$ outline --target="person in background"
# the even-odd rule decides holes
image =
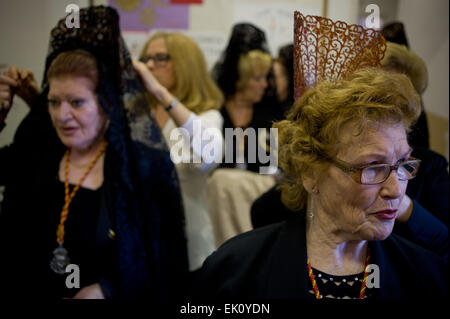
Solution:
[[[268,50],[264,32],[254,25],[247,23],[239,23],[234,26],[230,39],[221,59],[214,67],[213,74],[225,97],[225,102],[221,109],[221,113],[224,119],[223,130],[230,129],[240,128],[244,130],[253,127],[258,135],[258,128],[270,128],[273,121],[281,117],[281,109],[277,108],[278,102],[276,97],[275,84],[273,78],[271,57]],[[254,151],[249,145],[248,137],[237,135],[236,140],[238,147],[233,147],[233,161],[229,163],[221,163],[220,168],[239,168],[255,172],[259,172],[262,165],[256,155],[256,160],[249,160],[249,152]],[[258,145],[255,151],[260,148],[266,151],[268,142],[266,138],[258,138]]]
[[[409,43],[406,34],[405,28],[403,23],[395,21],[387,24],[383,26],[381,31],[386,41],[393,42],[402,45],[406,46],[409,50]]]
[[[292,106],[294,102],[294,86],[293,49],[293,44],[290,44],[280,47],[278,54],[278,58],[274,60],[273,65],[273,69],[275,78],[277,94],[283,114],[285,114]]]
[[[414,124],[408,136],[409,143],[413,146],[414,152],[418,157],[423,158],[426,164],[423,171],[419,174],[419,178],[413,181],[412,185],[408,189],[411,194],[412,198],[414,198],[444,223],[448,228],[448,210],[449,212],[448,199],[449,190],[448,181],[447,161],[444,157],[429,149],[429,136],[425,113],[423,106],[423,100],[421,99],[422,111],[417,123]],[[386,44],[386,50],[385,55],[381,62],[382,67],[389,72],[394,72],[405,74],[411,81],[417,93],[422,96],[428,85],[428,72],[425,62],[405,45],[387,41]]]
[[[428,83],[428,74],[426,66],[423,60],[410,49],[404,25],[400,22],[393,22],[383,26],[381,31],[387,42],[386,56],[382,61],[383,66],[406,74],[412,82],[419,95],[423,95]],[[422,100],[422,110],[419,118],[413,126],[409,136],[409,140],[412,146],[417,147],[429,148],[429,132],[427,118]]]
[[[190,270],[194,271],[202,266],[203,262],[216,248],[213,230],[208,212],[207,202],[206,181],[211,172],[221,160],[223,145],[222,129],[223,121],[219,109],[223,102],[223,95],[208,73],[204,56],[197,44],[187,36],[179,33],[170,33],[158,32],[153,35],[144,46],[140,58],[140,62],[133,63],[140,74],[147,92],[151,110],[167,144],[172,151],[180,141],[171,137],[176,129],[182,128],[188,131],[187,149],[190,151],[175,165],[179,179],[185,209],[186,229]],[[206,130],[216,130],[217,135],[210,141],[205,136]],[[210,159],[204,157],[207,145],[211,151],[207,151]],[[196,146],[195,138],[202,142]],[[193,161],[196,156],[199,160]]]
[[[41,94],[33,103],[29,113],[19,127],[12,144],[0,149],[0,184],[6,186],[0,219],[0,250],[3,258],[0,268],[1,295],[8,299],[26,296],[35,299],[57,298],[96,299],[110,298],[133,299],[146,298],[153,301],[183,298],[187,292],[188,263],[182,202],[175,170],[159,131],[148,111],[143,89],[120,34],[118,13],[112,8],[101,6],[79,10],[82,28],[67,29],[64,18],[52,29]],[[6,76],[10,84],[0,88],[11,106],[14,89],[25,83]],[[80,282],[74,280],[75,288],[68,287],[68,264],[77,265]]]

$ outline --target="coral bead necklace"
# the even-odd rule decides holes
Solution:
[[[104,153],[108,144],[106,141],[89,165],[79,181],[70,194],[69,193],[69,160],[71,151],[68,148],[65,154],[65,165],[64,169],[65,175],[65,181],[64,185],[65,193],[65,202],[61,213],[60,222],[57,229],[57,239],[58,247],[53,252],[54,256],[50,264],[51,269],[56,273],[64,275],[66,267],[70,264],[70,261],[67,250],[63,247],[65,231],[65,223],[67,219],[69,211],[69,206],[71,202],[81,185],[97,162]]]

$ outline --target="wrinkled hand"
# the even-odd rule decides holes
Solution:
[[[161,102],[163,99],[163,94],[164,90],[166,90],[164,86],[159,83],[158,81],[144,63],[137,61],[133,60],[133,65],[136,70],[140,76],[144,84],[146,89],[152,94],[156,96],[157,99]]]
[[[31,70],[25,69],[20,69],[14,66],[12,66],[3,73],[5,74],[0,74],[0,127],[2,126],[12,105],[15,94],[22,98],[29,106],[33,105],[35,100],[39,97],[40,91],[37,83]]]
[[[15,93],[15,91],[18,85],[18,82],[12,78],[6,75],[0,75],[0,99],[3,103],[3,105],[11,106],[13,98]]]
[[[413,207],[413,203],[409,196],[405,194],[399,206],[396,220],[400,222],[407,222],[411,216]]]
[[[96,284],[90,285],[83,288],[75,295],[73,299],[105,299],[101,288],[99,284],[97,282]]]
[[[6,75],[0,75],[0,126],[4,122],[9,111],[11,107],[16,87],[18,86],[18,82]]]
[[[20,69],[15,66],[11,66],[8,70],[5,71],[4,75],[9,78],[15,81],[14,89],[16,94],[20,97],[30,106],[32,105],[34,101],[39,97],[40,91],[39,87],[35,79],[32,71],[28,69]]]

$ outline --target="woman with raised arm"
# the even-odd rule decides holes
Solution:
[[[147,90],[150,108],[169,148],[178,174],[185,212],[188,247],[189,265],[191,272],[199,269],[204,261],[216,248],[212,226],[208,212],[206,182],[210,172],[222,161],[223,147],[222,127],[223,121],[222,116],[218,110],[223,102],[222,94],[207,72],[206,61],[203,54],[197,44],[187,36],[179,33],[171,33],[157,32],[148,40],[143,49],[139,62],[134,62],[134,66],[138,71]],[[185,147],[181,155],[179,153],[181,142]],[[185,140],[180,140],[180,136],[184,136]]]

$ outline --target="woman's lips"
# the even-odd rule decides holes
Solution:
[[[397,216],[396,215],[397,210],[396,209],[394,210],[386,210],[378,211],[374,213],[371,214],[374,215],[379,218],[389,220],[393,219]]]
[[[76,127],[62,127],[60,128],[61,132],[65,135],[68,135],[69,136],[74,134],[78,128]]]

